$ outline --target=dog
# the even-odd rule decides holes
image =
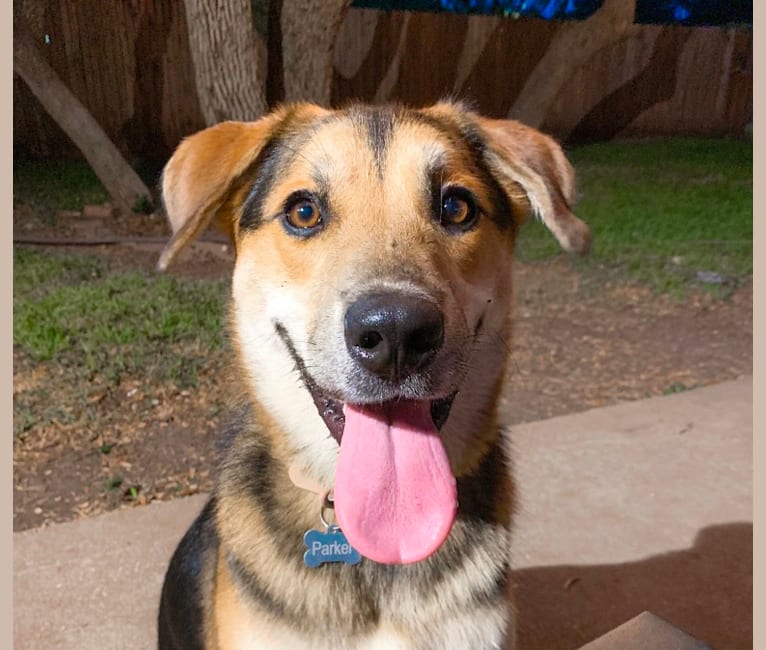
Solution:
[[[176,549],[164,578],[158,621],[159,649],[487,649],[513,646],[515,625],[509,581],[509,547],[513,497],[509,450],[497,407],[505,382],[511,330],[512,258],[518,228],[530,217],[540,218],[567,251],[586,252],[590,242],[589,227],[571,212],[575,192],[573,169],[555,140],[517,122],[484,118],[459,102],[444,101],[426,108],[352,104],[336,111],[309,104],[285,105],[253,123],[224,122],[193,135],[181,143],[162,172],[163,200],[173,234],[157,265],[164,270],[195,237],[214,222],[229,234],[236,253],[229,316],[235,371],[230,393],[241,395],[235,424],[225,433],[220,466],[211,498]]]

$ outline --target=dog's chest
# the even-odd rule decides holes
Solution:
[[[219,583],[217,593],[218,607],[216,628],[222,631],[218,650],[254,648],[309,648],[333,650],[431,650],[447,648],[458,650],[501,648],[508,624],[509,611],[504,588],[503,550],[506,534],[500,527],[482,536],[481,548],[461,549],[452,539],[445,549],[428,563],[417,566],[391,568],[364,562],[356,566],[324,566],[324,570],[306,569],[309,575],[298,572],[290,582],[303,588],[284,591],[278,605],[283,616],[275,616],[277,601],[257,599],[255,593]],[[468,538],[462,525],[458,525],[459,538]],[[485,560],[477,563],[476,553]]]

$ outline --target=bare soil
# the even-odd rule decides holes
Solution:
[[[519,423],[712,384],[752,373],[752,281],[724,299],[692,291],[683,299],[657,295],[643,287],[610,277],[609,270],[576,271],[564,255],[543,263],[517,263],[515,271],[516,302],[509,389],[503,400],[503,412],[509,423]],[[210,355],[210,366],[192,391],[169,385],[146,386],[139,377],[121,384],[119,390],[99,392],[96,378],[88,413],[90,434],[84,436],[81,425],[62,422],[28,431],[14,440],[14,531],[90,516],[119,507],[133,507],[211,489],[216,460],[215,441],[227,418],[227,358],[222,351]],[[164,224],[156,217],[133,215],[124,218],[67,220],[53,228],[23,210],[14,215],[15,237],[36,237],[165,236]],[[15,349],[14,354],[14,402],[32,390],[65,404],[73,388],[55,367],[35,364]],[[185,277],[226,277],[234,262],[229,247],[219,242],[202,242],[186,253],[172,273]],[[153,269],[162,246],[155,242],[64,248],[107,256],[116,267]]]

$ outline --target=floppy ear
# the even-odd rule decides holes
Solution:
[[[158,262],[158,269],[164,271],[183,248],[193,241],[215,218],[219,226],[233,239],[235,226],[235,219],[231,212],[224,209],[237,180],[257,158],[272,128],[272,120],[266,119],[251,123],[235,122],[224,122],[199,132],[185,139],[176,150],[164,169],[162,177],[162,192],[165,211],[172,230],[172,236],[162,253]]]
[[[294,104],[285,106],[254,122],[223,122],[186,138],[179,146],[164,168],[162,180],[162,192],[165,209],[172,231],[172,236],[158,260],[158,269],[164,271],[184,247],[190,243],[215,219],[217,225],[235,242],[239,217],[247,186],[246,182],[255,172],[252,168],[266,144],[276,133],[326,113],[326,109],[310,104]]]
[[[551,138],[532,128],[512,120],[498,120],[479,118],[479,125],[489,146],[488,156],[496,176],[509,194],[518,193],[519,185],[530,201],[533,212],[555,236],[565,251],[586,254],[590,250],[591,237],[590,228],[570,211],[574,200],[574,171],[559,145]]]

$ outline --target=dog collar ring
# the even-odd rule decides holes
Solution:
[[[325,529],[329,531],[333,527],[337,528],[337,525],[331,524],[327,521],[324,515],[325,511],[329,509],[334,511],[334,503],[333,498],[329,490],[323,496],[321,500],[320,513],[320,522],[324,525]]]

